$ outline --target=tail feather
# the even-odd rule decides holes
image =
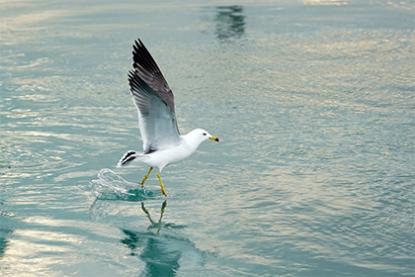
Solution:
[[[127,166],[125,165],[127,165],[137,157],[137,153],[134,151],[130,151],[132,150],[128,151],[127,151],[119,161],[117,165],[117,167]]]

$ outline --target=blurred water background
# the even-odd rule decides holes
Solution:
[[[0,1],[0,276],[415,276],[415,203],[415,5],[413,1],[383,0],[363,1],[339,0],[269,1]],[[138,189],[137,182],[146,171],[144,165],[117,170],[114,165],[125,151],[140,148],[135,110],[128,92],[127,73],[131,65],[131,45],[140,36],[159,64],[175,94],[177,116],[182,133],[200,126],[221,137],[221,144],[205,143],[193,157],[163,171],[169,197],[165,203],[154,177],[150,179],[145,192]]]

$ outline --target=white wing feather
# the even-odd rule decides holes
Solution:
[[[129,78],[130,89],[133,99],[138,111],[138,119],[140,131],[143,142],[143,152],[147,153],[167,148],[173,145],[177,145],[180,141],[180,136],[175,115],[174,100],[174,96],[156,63],[140,40],[134,44],[133,58],[134,60],[133,66],[134,70],[130,71]]]

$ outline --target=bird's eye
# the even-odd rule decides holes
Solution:
[[[208,135],[206,134],[208,133],[203,133],[204,136]]]

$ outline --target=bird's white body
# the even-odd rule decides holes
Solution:
[[[178,144],[173,146],[167,147],[163,149],[147,154],[137,154],[136,160],[144,163],[151,167],[157,167],[161,173],[163,168],[169,164],[177,162],[186,158],[193,154],[197,149],[202,142],[208,139],[212,136],[205,131],[201,129],[195,129],[187,134],[180,136],[180,140]]]

